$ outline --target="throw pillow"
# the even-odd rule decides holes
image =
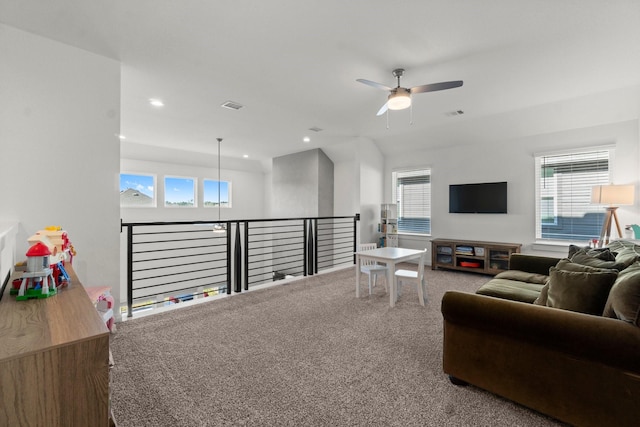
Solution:
[[[538,305],[546,306],[548,297],[549,280],[548,279],[540,292],[540,295],[534,300],[533,304]]]
[[[602,272],[617,273],[617,270],[612,269],[608,269],[598,268],[571,262],[568,258],[564,258],[557,263],[555,267],[560,270],[568,271],[581,272]],[[533,304],[545,306],[547,305],[549,281],[547,280],[538,297]]]
[[[610,292],[604,309],[603,316],[607,317],[616,318],[640,327],[640,262],[637,262],[620,272]]]
[[[587,255],[603,260],[608,261],[615,261],[617,253],[616,252],[612,252],[609,248],[599,248],[595,249],[591,249],[587,251],[586,250]]]
[[[557,262],[555,267],[561,270],[571,271],[586,272],[617,272],[617,270],[608,268],[601,268],[575,263],[570,260],[566,258],[564,258]]]
[[[589,246],[584,246],[584,247],[571,244],[569,246],[568,254],[568,258],[570,258],[576,253],[581,250],[585,251],[585,252],[591,249]]]
[[[601,316],[611,288],[617,277],[617,272],[585,272],[561,270],[553,266],[550,270],[550,274],[546,306],[595,315]]]
[[[637,259],[630,257],[620,257],[619,261],[617,256],[615,260],[609,261],[598,258],[588,254],[583,249],[577,252],[570,258],[571,262],[598,268],[614,269],[620,271],[622,270],[635,261]]]

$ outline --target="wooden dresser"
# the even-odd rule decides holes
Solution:
[[[0,302],[0,425],[39,426],[107,426],[109,422],[109,332],[71,266],[66,266],[72,282],[69,286],[59,290],[58,294],[45,299],[18,301],[9,293],[11,284],[9,283]]]

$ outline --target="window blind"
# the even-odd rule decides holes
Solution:
[[[431,234],[431,182],[430,169],[419,169],[417,170],[393,172],[394,190],[395,194],[394,197],[397,203],[398,209],[398,232],[402,233],[425,234]]]
[[[579,241],[588,241],[599,236],[604,218],[604,209],[600,206],[591,204],[591,195],[592,187],[596,185],[605,185],[609,183],[609,167],[610,149],[600,149],[591,151],[580,151],[558,154],[535,156],[536,186],[536,238],[541,239]]]

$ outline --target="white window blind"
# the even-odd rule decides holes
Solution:
[[[591,195],[592,187],[596,185],[605,185],[609,183],[609,164],[611,149],[603,149],[590,150],[548,155],[540,155],[535,157],[536,190],[536,238],[554,240],[586,241],[599,237],[604,217],[604,209],[600,206],[591,204]]]
[[[398,171],[392,173],[394,195],[398,208],[398,232],[402,233],[425,234],[431,234],[431,188],[430,169],[419,169],[408,171]]]

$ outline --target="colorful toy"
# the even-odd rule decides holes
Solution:
[[[65,287],[70,283],[70,279],[64,267],[66,262],[72,263],[73,257],[76,253],[68,237],[67,232],[63,230],[60,226],[49,226],[39,231],[28,239],[29,244],[33,244],[40,242],[46,245],[51,252],[50,259],[52,269],[57,288]]]
[[[23,271],[20,278],[13,280],[10,292],[18,300],[25,300],[33,298],[46,298],[56,294],[59,289],[66,286],[70,283],[70,277],[65,268],[65,262],[71,263],[73,257],[76,253],[69,240],[67,233],[58,226],[51,226],[39,231],[28,239],[30,247],[26,254],[27,260],[16,264],[15,271]]]
[[[33,244],[39,241],[44,243],[48,246],[52,253],[52,257],[53,263],[62,262],[67,262],[72,263],[73,256],[76,254],[72,244],[69,239],[66,231],[62,230],[60,226],[50,226],[38,231],[28,239],[29,244]]]
[[[10,294],[17,294],[16,300],[26,300],[32,298],[46,298],[55,295],[57,292],[56,284],[51,266],[50,259],[51,252],[47,246],[43,242],[38,242],[30,247],[26,254],[27,260],[26,271],[22,274],[19,289],[12,288]]]

